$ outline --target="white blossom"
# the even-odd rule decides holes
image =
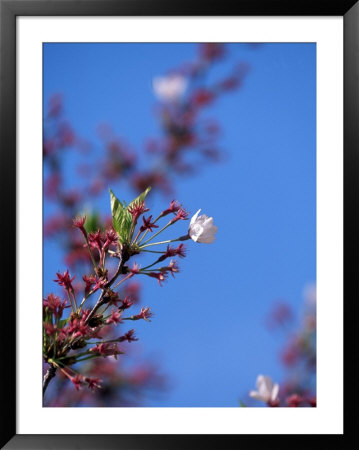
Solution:
[[[167,102],[172,102],[180,99],[183,95],[187,87],[187,79],[179,74],[168,75],[170,76],[160,77],[155,77],[153,81],[153,88],[156,95],[160,100]]]
[[[274,384],[270,376],[258,375],[256,383],[257,391],[250,391],[249,395],[253,398],[268,403],[272,403],[278,401],[279,384]]]
[[[213,218],[205,215],[198,216],[201,209],[199,209],[195,215],[191,219],[188,232],[190,238],[196,242],[203,243],[213,243],[215,239],[214,235],[217,231],[217,226],[213,225]]]

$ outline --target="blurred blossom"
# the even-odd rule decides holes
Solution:
[[[251,397],[264,402],[271,406],[273,406],[278,402],[279,384],[274,384],[270,376],[258,375],[256,383],[257,391],[250,391],[250,395]]]
[[[44,235],[46,238],[51,237],[55,235],[60,232],[63,232],[67,225],[67,218],[65,215],[61,214],[56,214],[47,219],[44,224]]]
[[[285,366],[290,367],[294,366],[298,361],[300,357],[300,351],[297,338],[296,337],[292,338],[289,342],[281,352],[281,360]]]
[[[273,306],[271,310],[266,319],[266,324],[269,329],[274,329],[281,326],[285,326],[289,324],[293,319],[293,313],[290,305],[283,301],[277,301]]]
[[[155,77],[153,80],[153,88],[155,93],[159,100],[166,102],[174,102],[182,98],[186,90],[188,82],[186,78],[178,74],[167,75],[169,76],[159,77]]]
[[[54,94],[50,99],[48,107],[48,114],[47,112],[48,117],[54,118],[55,117],[61,114],[63,106],[63,98],[62,94]]]
[[[123,289],[123,296],[126,297],[130,297],[131,299],[135,304],[140,302],[140,296],[141,284],[137,282],[130,282],[124,286]]]
[[[284,379],[281,383],[281,396],[286,399],[283,406],[307,407],[316,405],[315,400],[316,383],[316,287],[313,283],[307,285],[303,291],[303,297],[304,303],[300,321],[294,319],[294,315],[291,307],[286,303],[282,301],[275,304],[267,320],[267,325],[271,330],[279,328],[285,333],[283,346],[279,354],[280,360],[285,369]]]
[[[220,59],[224,56],[225,52],[225,45],[222,43],[201,43],[199,47],[200,56],[204,59],[207,60],[211,60]]]
[[[289,407],[298,407],[303,401],[303,399],[297,394],[292,394],[291,396],[287,397],[286,401]]]
[[[103,381],[102,388],[94,392],[88,389],[75,390],[71,384],[67,382],[66,378],[60,370],[54,381],[54,385],[51,387],[54,394],[48,401],[47,406],[52,407],[77,407],[81,406],[106,407],[129,407],[142,406],[145,399],[149,396],[158,396],[167,391],[170,387],[167,377],[162,373],[160,368],[151,362],[144,361],[132,367],[125,367],[121,361],[113,358],[101,358],[101,360],[95,359],[86,365],[90,373],[91,372],[93,377],[100,377]]]

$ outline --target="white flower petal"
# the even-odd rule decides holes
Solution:
[[[254,398],[260,401],[264,401],[261,395],[256,391],[253,391],[253,390],[249,392],[250,397]]]
[[[199,212],[200,214],[201,209],[199,209],[196,213],[191,219],[190,224],[191,225],[195,222],[196,222]]]
[[[271,399],[272,401],[276,401],[278,396],[279,390],[279,384],[276,383],[273,387],[271,395]]]
[[[270,394],[272,391],[273,387],[273,383],[272,379],[268,376],[264,376],[263,379],[263,385],[266,392],[270,395]]]
[[[261,375],[258,375],[256,382],[257,389],[259,389],[263,384],[264,376],[260,374]]]
[[[201,236],[201,237],[197,239],[197,242],[210,244],[211,243],[213,243],[215,239],[215,236],[211,235],[212,236],[205,237]]]
[[[213,224],[213,218],[208,216],[204,214],[199,217],[200,209],[191,219],[188,231],[190,238],[195,241],[201,243],[213,243],[215,239],[214,235],[217,231],[218,228]]]
[[[213,218],[211,217],[206,216],[202,216],[200,217],[205,217],[205,220],[203,222],[203,226],[208,226],[213,225]]]
[[[261,374],[262,375],[258,375],[256,382],[257,388],[258,393],[257,391],[258,396],[260,396],[263,401],[268,402],[273,401],[273,402],[278,400],[279,386],[279,384],[274,384],[272,378]]]
[[[191,239],[195,241],[196,242],[197,242],[200,235],[200,233],[190,232],[190,235]]]

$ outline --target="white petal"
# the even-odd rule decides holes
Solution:
[[[201,222],[199,223],[204,224],[209,217],[207,215],[203,214],[204,215],[200,215],[197,219],[197,222]]]
[[[192,240],[197,241],[200,236],[202,235],[203,229],[201,225],[197,223],[195,223],[189,226],[189,228],[188,233]]]
[[[260,374],[260,376],[259,374],[256,381],[256,385],[258,389],[263,385],[264,377],[264,376]]]
[[[249,396],[250,394],[250,397],[254,398],[260,401],[267,401],[256,391],[250,391]]]
[[[199,213],[200,213],[201,209],[199,209],[196,213],[191,219],[190,224],[191,225],[196,221]]]
[[[205,219],[203,222],[203,226],[208,226],[213,225],[213,218],[211,217],[205,216],[204,215]],[[201,217],[203,217],[202,215]]]
[[[190,233],[190,236],[193,241],[197,242],[199,238],[199,235],[194,233]]]
[[[270,376],[264,376],[263,379],[263,385],[265,388],[265,390],[269,396],[272,391],[273,387],[273,382]]]
[[[252,389],[249,393],[249,396],[253,398],[257,398],[258,396],[258,392],[253,390]]]
[[[271,399],[272,401],[276,401],[278,396],[279,390],[279,384],[275,384],[273,387],[271,395]]]
[[[215,234],[218,230],[218,227],[214,225],[212,225],[210,229],[211,233]]]
[[[209,244],[214,242],[215,238],[215,236],[213,235],[207,236],[203,236],[203,235],[198,238],[198,242],[203,243],[205,243]]]
[[[215,238],[215,236],[214,235],[216,230],[211,229],[213,228],[206,229],[204,228],[200,236],[203,242],[207,241],[208,242],[213,242]]]

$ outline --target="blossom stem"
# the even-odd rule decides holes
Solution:
[[[92,263],[94,267],[95,271],[96,271],[97,266],[93,255],[92,250],[89,243],[87,235],[84,235],[87,245],[87,247],[89,251]]]
[[[149,238],[142,244],[147,244],[149,242],[157,236],[167,228],[174,223],[170,221],[163,227]],[[144,245],[139,248],[145,247],[147,245]]]
[[[54,347],[53,353],[54,357],[55,359],[56,357],[56,346],[58,334],[56,332],[55,334],[53,343]]]
[[[150,270],[146,270],[150,267],[159,262],[160,261],[156,261],[155,263],[142,269],[140,273],[146,274],[149,273],[156,271],[162,272],[162,269],[160,268],[155,268]]]
[[[74,303],[74,304],[76,311],[78,311],[77,300],[76,302],[76,297],[73,290],[72,289],[71,293]]]
[[[165,241],[157,242],[144,245],[140,247],[141,250],[146,247],[168,243],[179,241],[184,239],[179,238],[177,239],[167,240]]]
[[[88,298],[99,289],[94,289],[89,292],[88,293],[88,294],[84,296],[83,300],[81,301],[80,308],[80,310],[87,299]]]
[[[139,245],[148,233],[149,230],[147,229],[144,233],[140,240],[139,240],[137,244]]]
[[[71,306],[72,311],[74,314],[74,306],[70,295],[68,290],[66,288],[66,291],[69,302]]]
[[[136,236],[133,241],[134,245],[135,244],[141,233],[141,230],[138,230],[138,232]],[[146,231],[148,231],[147,229]]]
[[[81,309],[83,305],[89,296],[88,294],[86,297],[85,295],[82,301],[81,301],[79,309],[80,308]]]
[[[140,240],[139,240],[137,244],[139,245],[143,240],[148,233],[150,231],[147,229],[144,233]],[[162,216],[162,214],[160,214],[155,220],[153,223],[154,225]],[[137,241],[137,238],[136,239]]]
[[[107,340],[105,341],[91,342],[90,344],[90,342],[87,344],[93,345],[97,345],[101,344],[108,343],[120,342],[120,338],[116,338],[118,339]]]
[[[127,280],[132,277],[132,273],[129,274],[124,278],[117,283],[114,287],[114,289],[116,288]]]
[[[109,307],[110,305],[110,303],[108,303],[104,309],[101,314],[103,315]]]
[[[144,271],[145,271],[151,267],[159,263],[160,262],[160,258],[158,259],[153,263],[143,268],[141,268],[141,272]]]
[[[102,269],[104,269],[105,265],[106,251],[104,250],[103,249],[102,254],[100,260],[100,264]]]
[[[85,358],[83,358],[75,361],[77,362],[81,362],[91,359],[95,358],[99,356],[97,353],[96,355],[92,355]]]
[[[84,352],[74,355],[69,355],[72,356],[76,357],[76,358],[80,356],[89,355],[89,351],[87,350],[88,351]],[[69,357],[66,355],[64,356],[63,356],[59,358],[58,359],[59,363],[61,360],[61,359],[65,359]]]
[[[163,251],[160,251],[146,250],[142,250],[143,252],[147,252],[159,254],[163,254],[167,252]]]

